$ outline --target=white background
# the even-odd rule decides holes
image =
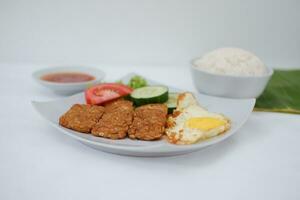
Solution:
[[[37,63],[50,64],[79,64],[92,65],[96,64],[137,65],[187,65],[191,59],[217,47],[230,46],[235,46],[244,48],[254,52],[269,66],[282,67],[300,67],[300,11],[300,0],[294,0],[144,0],[89,0],[85,1],[73,0],[0,0],[0,61],[5,62]]]
[[[50,125],[35,112],[30,103],[31,100],[52,100],[60,97],[36,84],[30,77],[32,71],[39,69],[44,65],[0,65],[4,73],[0,73],[0,78],[3,82],[0,86],[0,90],[3,94],[0,99],[1,111],[0,128],[0,200],[92,200],[96,199],[107,200],[111,199],[118,200],[183,200],[196,199],[217,200],[300,200],[300,194],[300,115],[272,113],[252,113],[245,125],[234,135],[227,140],[204,150],[182,156],[155,158],[126,157],[101,152],[86,146],[61,133]],[[191,91],[195,91],[187,68],[182,67],[175,70],[171,67],[127,67],[115,67],[106,69],[108,79],[116,80],[130,71],[135,72],[165,84]]]

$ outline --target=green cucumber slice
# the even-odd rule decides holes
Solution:
[[[177,105],[177,101],[179,94],[180,93],[169,93],[168,101],[165,103],[167,105],[168,109],[168,114],[172,114],[175,109],[176,109]]]
[[[140,88],[134,90],[130,95],[132,100],[136,106],[139,106],[152,103],[165,103],[168,99],[168,88],[163,86],[148,86]]]

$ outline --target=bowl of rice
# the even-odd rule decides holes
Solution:
[[[231,98],[256,98],[261,95],[273,73],[272,69],[265,66],[265,64],[254,54],[248,51],[238,48],[220,48],[206,54],[200,58],[197,58],[192,61],[191,71],[194,84],[198,91],[202,93],[215,96],[219,96]]]

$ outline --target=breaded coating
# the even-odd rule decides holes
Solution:
[[[147,105],[141,106],[135,109],[133,122],[130,128],[128,133],[130,138],[134,139],[147,140],[155,140],[161,138],[164,133],[167,114],[167,106],[163,104],[149,104]]]
[[[110,102],[109,104],[105,105],[105,111],[102,117],[97,124],[93,127],[92,131],[91,131],[93,135],[113,139],[121,139],[126,137],[130,125],[131,125],[133,117],[133,111],[134,111],[132,102],[125,100],[118,100],[116,101]]]
[[[99,120],[103,114],[104,112],[104,107],[101,106],[91,105],[75,104],[63,115],[59,118],[59,124],[64,127],[67,128],[84,133],[90,133],[92,128]]]

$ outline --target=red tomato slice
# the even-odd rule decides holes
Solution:
[[[134,90],[129,87],[125,85],[117,83],[104,83],[106,84],[101,84],[94,86],[90,88],[85,91],[85,96],[87,104],[98,105],[127,95],[131,93]]]

